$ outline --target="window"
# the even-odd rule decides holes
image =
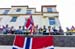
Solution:
[[[27,10],[26,14],[31,14],[31,10]]]
[[[56,21],[55,23],[55,18],[49,18],[49,24],[51,25],[55,25]]]
[[[17,17],[15,15],[11,20],[11,22],[16,22]]]
[[[16,12],[20,12],[21,10],[22,9],[17,9]]]
[[[5,10],[3,14],[8,14],[9,10]]]
[[[52,8],[47,8],[47,12],[52,12]]]

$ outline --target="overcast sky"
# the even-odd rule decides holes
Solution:
[[[0,0],[0,8],[9,8],[13,5],[29,5],[27,6],[36,8],[37,11],[40,11],[41,9],[41,5],[57,5],[57,10],[59,13],[59,17],[61,25],[63,28],[68,27],[66,26],[71,27],[73,24],[75,27],[75,0]]]

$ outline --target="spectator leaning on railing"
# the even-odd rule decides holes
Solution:
[[[75,32],[75,27],[73,26],[70,28],[67,27],[66,29],[67,31],[66,30],[67,34],[68,35],[73,35],[71,34]]]
[[[39,29],[39,34],[43,35],[43,30],[41,26]]]
[[[25,30],[26,31],[24,26],[22,26],[22,34],[25,34]]]
[[[10,34],[14,34],[15,32],[15,30],[13,26],[12,26],[9,31]]]
[[[33,35],[63,35],[64,33],[62,32],[64,32],[62,28],[60,26],[58,31],[55,27],[48,26],[47,28],[45,25],[42,27],[38,28],[38,25],[34,26],[32,28],[33,33],[32,31]],[[25,26],[19,26],[19,28],[17,29],[14,28],[14,26],[9,27],[7,24],[5,27],[4,25],[1,29],[0,27],[0,32],[2,32],[4,34],[24,34],[29,35],[30,34],[30,30],[25,28]],[[68,31],[68,28],[67,29]]]
[[[58,34],[58,30],[54,27],[52,27],[53,33],[51,34],[56,35]]]
[[[48,32],[50,36],[52,34],[51,30],[51,26],[48,26],[47,32]]]
[[[10,27],[9,29],[8,23],[5,28],[6,30],[6,34],[9,33]]]
[[[45,25],[43,27],[43,35],[49,35],[49,32],[48,34],[47,29]]]
[[[73,25],[71,28],[72,32],[75,32],[75,27]]]
[[[59,29],[58,34],[63,35],[64,35],[64,32],[62,28],[61,27],[60,25]]]

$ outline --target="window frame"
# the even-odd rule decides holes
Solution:
[[[9,21],[12,22],[16,22],[17,18],[17,16],[13,16],[11,20]],[[14,18],[15,18],[15,19],[14,20]]]
[[[55,25],[56,23],[55,18],[51,17],[50,19],[49,17],[49,24],[51,25]]]
[[[6,15],[7,13],[8,15],[9,10],[6,10],[2,13]]]
[[[53,12],[52,9],[53,8],[47,8],[47,12]]]
[[[15,11],[18,12],[22,11],[21,10],[21,8],[19,8]]]
[[[28,10],[27,9],[26,14],[32,14],[32,11],[31,13],[32,10]]]

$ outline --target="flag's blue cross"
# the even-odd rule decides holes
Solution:
[[[30,44],[31,38],[28,37],[26,43],[25,49],[30,49]],[[12,49],[19,49],[14,47],[13,47]]]

